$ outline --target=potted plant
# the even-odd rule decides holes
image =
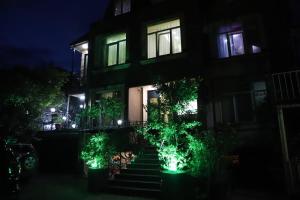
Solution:
[[[86,144],[81,153],[81,158],[84,160],[88,167],[88,190],[92,192],[100,192],[104,190],[105,188],[108,177],[108,167],[109,161],[112,156],[114,153],[114,149],[112,145],[110,144],[108,135],[104,132],[100,132],[96,134],[91,136],[88,140]]]

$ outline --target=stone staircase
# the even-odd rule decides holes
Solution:
[[[113,180],[109,180],[107,188],[108,192],[116,194],[122,194],[127,195],[138,196],[159,197],[161,190],[161,175],[160,164],[158,158],[157,151],[152,147],[147,146],[141,155],[137,158],[131,164],[127,166],[127,169],[122,169],[120,174],[116,174]]]

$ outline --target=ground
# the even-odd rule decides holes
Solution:
[[[52,174],[39,174],[37,175],[27,182],[23,184],[21,192],[18,199],[21,200],[155,200],[149,198],[133,197],[116,195],[108,194],[92,194],[87,192],[87,179],[83,177],[78,175],[64,174],[59,174],[56,173]],[[240,189],[236,189],[232,192],[230,200],[282,200],[289,199],[285,196],[262,190],[246,189],[238,188]],[[0,200],[5,200],[1,196]]]

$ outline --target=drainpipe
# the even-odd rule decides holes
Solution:
[[[286,131],[284,122],[284,118],[283,107],[281,106],[277,106],[277,114],[279,126],[279,128],[281,143],[283,158],[284,172],[286,184],[286,188],[289,195],[293,194],[294,190],[294,183],[292,173],[291,163],[289,157],[288,147],[287,142]]]

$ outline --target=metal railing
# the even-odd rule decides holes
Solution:
[[[272,80],[273,92],[275,103],[294,103],[300,100],[300,70],[294,70],[296,71],[292,71],[277,73],[272,74]]]

